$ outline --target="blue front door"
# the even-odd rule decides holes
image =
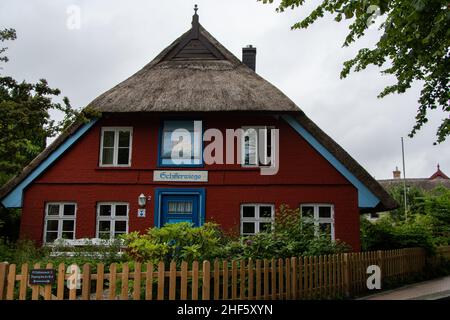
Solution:
[[[161,224],[162,226],[168,223],[189,222],[196,226],[200,226],[199,215],[199,196],[195,195],[162,195],[161,208]]]

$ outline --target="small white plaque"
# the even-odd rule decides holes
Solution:
[[[146,215],[146,209],[138,209],[138,214],[137,214],[139,218],[144,218]]]
[[[182,182],[208,182],[208,171],[173,171],[159,170],[155,170],[153,178],[154,181],[159,181]]]

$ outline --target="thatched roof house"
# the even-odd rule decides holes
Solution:
[[[200,225],[207,219],[217,220],[225,229],[240,226],[241,234],[251,234],[262,230],[262,226],[273,221],[276,206],[287,203],[300,208],[303,214],[313,214],[319,226],[331,226],[332,239],[339,238],[359,249],[359,213],[391,210],[398,205],[374,178],[331,138],[306,116],[298,106],[277,88],[255,73],[256,48],[248,47],[243,49],[243,61],[239,60],[200,25],[198,14],[194,14],[191,29],[182,35],[141,70],[92,101],[88,107],[101,112],[101,117],[88,123],[75,123],[25,168],[22,173],[1,188],[0,199],[4,207],[23,207],[22,233],[30,237],[45,242],[61,235],[62,230],[48,230],[47,222],[53,219],[48,211],[50,206],[64,217],[63,212],[70,205],[70,213],[79,208],[82,218],[68,235],[74,238],[89,237],[105,233],[96,219],[114,224],[99,213],[106,206],[112,216],[116,209],[121,211],[122,232],[162,225],[170,220],[169,207],[175,210],[170,201],[187,202],[180,206],[192,214],[193,223]],[[251,127],[277,128],[280,132],[280,167],[275,176],[261,176],[256,168],[263,166],[259,161],[231,166],[220,164],[205,164],[201,158],[193,167],[163,163],[163,148],[172,148],[173,141],[168,140],[175,124],[191,130],[193,119],[199,119],[204,127],[219,126],[220,130]],[[249,140],[244,140],[243,159],[251,153]],[[262,147],[272,152],[272,140],[267,137]],[[147,208],[149,218],[144,214],[137,217],[132,213]],[[186,219],[186,211],[173,221]],[[199,181],[189,180],[192,175],[202,177]],[[188,180],[174,180],[175,175]],[[139,207],[134,203],[139,194]]]

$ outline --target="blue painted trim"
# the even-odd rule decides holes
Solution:
[[[23,201],[23,190],[27,187],[41,174],[58,159],[80,138],[96,123],[98,119],[96,119],[85,124],[78,129],[75,133],[70,136],[55,150],[36,168],[19,184],[5,196],[2,200],[2,204],[7,208],[21,208]]]
[[[201,226],[205,223],[206,209],[206,188],[155,188],[155,195],[154,199],[155,203],[154,208],[154,226],[159,228],[161,225],[161,215],[160,211],[162,198],[161,200],[162,195],[199,195],[199,222]]]
[[[353,185],[357,188],[358,192],[358,206],[361,208],[372,208],[376,207],[380,200],[361,182],[337,159],[321,144],[299,123],[292,116],[288,115],[283,115],[282,118],[299,134],[317,151],[331,164]]]
[[[203,120],[197,119],[192,120],[190,119],[186,120],[182,119],[175,118],[171,119],[162,119],[160,122],[160,126],[158,132],[158,167],[165,168],[202,168],[205,166],[203,156],[204,143],[203,138],[204,128],[203,124]],[[162,142],[164,123],[167,121],[201,121],[202,123],[201,147],[201,164],[184,164],[180,165],[172,164],[164,164],[163,165],[161,156],[162,154],[162,147],[163,143]]]

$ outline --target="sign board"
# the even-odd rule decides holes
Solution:
[[[35,269],[30,271],[29,280],[29,284],[32,285],[44,285],[53,284],[55,281],[56,277],[56,273],[54,269]]]
[[[208,171],[175,171],[155,170],[153,180],[156,181],[180,182],[208,182]]]
[[[144,218],[146,215],[146,209],[138,209],[138,214],[136,215],[140,218]]]

